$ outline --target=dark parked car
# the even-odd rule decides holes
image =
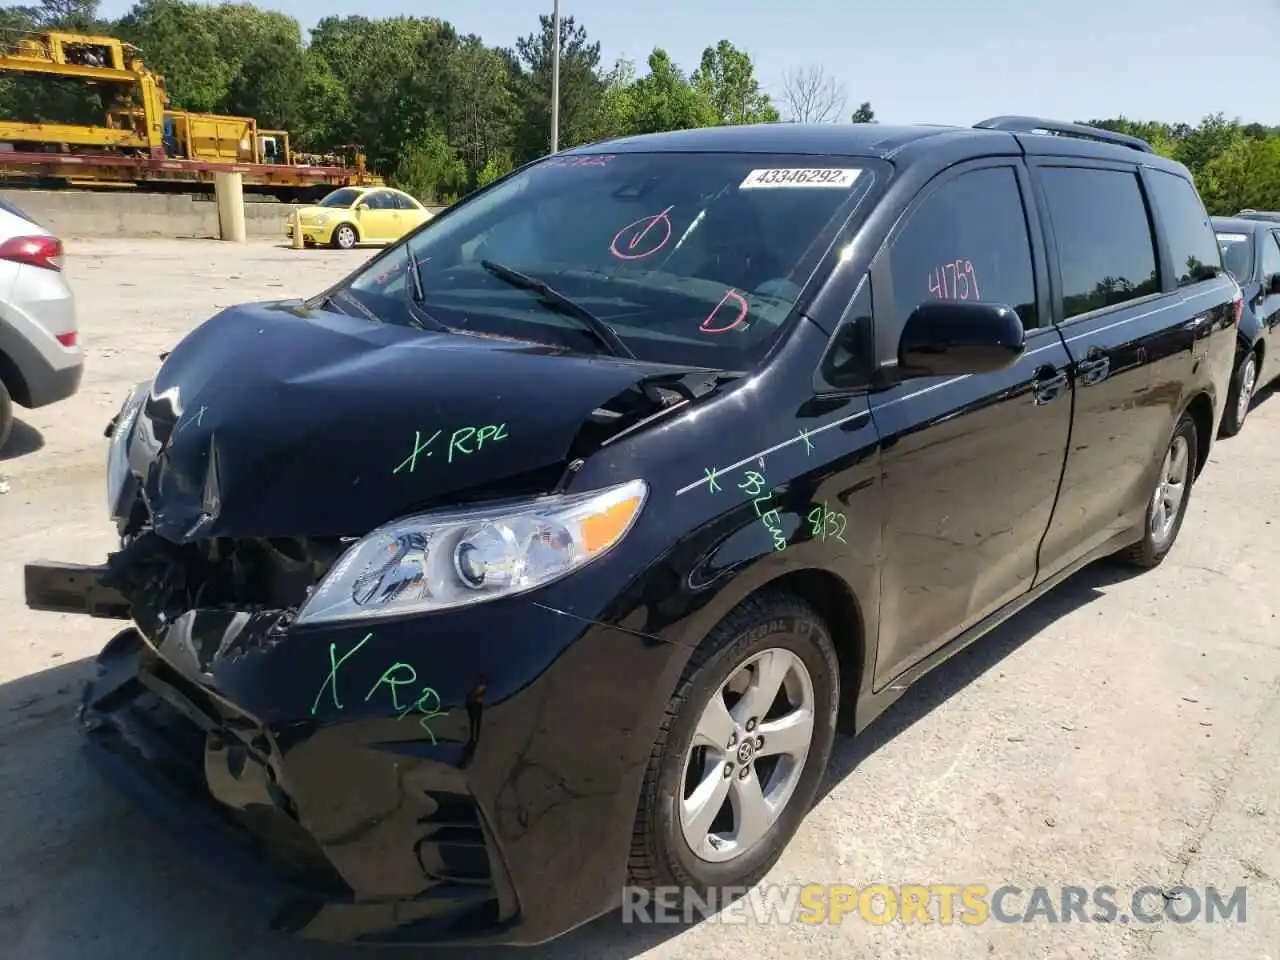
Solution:
[[[1221,428],[1224,437],[1240,432],[1256,392],[1280,374],[1280,366],[1273,351],[1280,339],[1277,327],[1280,323],[1280,214],[1275,221],[1241,217],[1233,218],[1215,217],[1212,221],[1221,249],[1225,266],[1241,285],[1244,296],[1244,309],[1238,329],[1235,369]]]
[[[799,826],[823,777],[838,722],[859,731],[920,676],[1093,560],[1116,554],[1143,568],[1159,564],[1173,545],[1223,411],[1242,301],[1187,171],[1132,138],[1040,120],[1000,118],[972,128],[772,125],[672,132],[580,148],[541,160],[471,195],[313,300],[230,307],[190,334],[124,404],[110,435],[109,500],[123,543],[103,567],[28,565],[28,605],[134,620],[107,644],[81,710],[93,756],[210,851],[281,883],[279,926],[311,936],[386,943],[456,940],[540,943],[622,903],[624,883],[719,888],[759,881]]]

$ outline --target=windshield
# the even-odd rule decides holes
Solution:
[[[1239,282],[1243,283],[1252,279],[1254,260],[1252,237],[1249,233],[1217,232],[1217,238],[1222,254],[1224,264],[1229,273]]]
[[[586,352],[630,353],[642,360],[725,369],[747,369],[766,353],[791,314],[801,290],[872,177],[849,158],[715,153],[555,155],[445,213],[353,277],[345,291],[387,322],[405,322],[410,298],[433,320],[462,332],[541,342]],[[405,269],[412,258],[422,279],[414,298],[406,296]],[[609,349],[610,329],[624,349]]]
[[[340,188],[327,195],[319,202],[319,206],[331,208],[349,208],[364,192],[354,188]]]

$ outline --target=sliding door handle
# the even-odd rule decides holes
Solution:
[[[1043,405],[1059,398],[1067,392],[1068,384],[1068,376],[1066,372],[1050,365],[1046,365],[1037,370],[1032,381],[1032,390],[1033,400],[1036,405]]]

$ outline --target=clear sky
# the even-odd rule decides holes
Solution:
[[[969,0],[878,0],[561,0],[561,15],[573,15],[601,45],[606,68],[619,56],[634,59],[641,68],[652,47],[662,45],[687,72],[695,66],[703,48],[724,37],[751,54],[763,85],[776,95],[787,69],[818,64],[845,84],[850,112],[862,100],[871,100],[879,121],[970,124],[993,114],[1022,113],[1067,120],[1117,116],[1192,122],[1211,112],[1280,126],[1280,0],[1227,0],[1220,8],[1205,0]],[[359,13],[371,17],[401,14],[439,17],[493,45],[508,45],[536,28],[538,13],[551,13],[552,0],[262,0],[259,5],[289,13],[307,29],[323,16]],[[131,4],[125,0],[103,0],[103,15],[118,16]]]

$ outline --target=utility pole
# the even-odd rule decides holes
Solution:
[[[560,101],[560,61],[561,57],[560,44],[560,5],[559,0],[554,0],[553,17],[553,53],[552,76],[551,131],[551,154],[558,153]]]

